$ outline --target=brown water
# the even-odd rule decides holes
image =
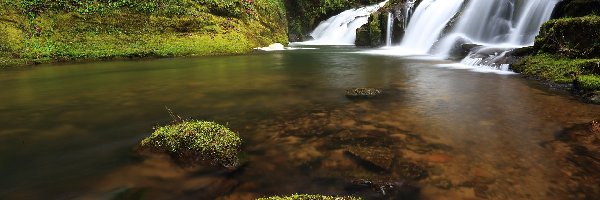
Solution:
[[[331,195],[357,195],[372,199],[387,198],[379,190],[356,187],[357,179],[413,186],[411,192],[402,193],[405,198],[436,199],[562,199],[579,197],[568,184],[570,173],[559,164],[566,160],[541,144],[554,139],[556,133],[571,125],[585,123],[600,116],[600,106],[581,103],[566,94],[546,89],[517,75],[499,75],[433,67],[436,62],[351,53],[356,49],[328,48],[319,50],[301,50],[250,55],[36,66],[32,68],[0,71],[0,171],[0,199],[108,199],[112,198],[173,199],[250,199],[270,195],[287,195],[295,193],[315,193]],[[247,162],[240,170],[233,172],[207,168],[180,168],[161,156],[143,157],[133,151],[138,141],[151,133],[153,126],[167,124],[170,120],[165,105],[182,116],[227,124],[245,140],[244,149]],[[384,96],[366,100],[350,100],[344,97],[344,90],[352,87],[375,87],[384,89]],[[360,157],[366,150],[376,163],[383,163],[384,167],[375,167]]]

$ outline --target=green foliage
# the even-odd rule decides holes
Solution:
[[[141,147],[168,153],[179,160],[190,161],[197,161],[193,159],[201,159],[198,161],[208,161],[212,163],[227,166],[231,166],[237,164],[237,155],[241,148],[242,141],[238,134],[229,130],[227,127],[213,122],[192,120],[188,121],[184,121],[180,123],[157,128],[151,136],[141,141]]]
[[[262,198],[256,199],[259,200],[359,200],[362,198],[352,197],[343,197],[329,196],[317,195],[297,194],[293,194],[295,195],[287,196],[278,196]]]
[[[579,76],[577,80],[578,86],[582,89],[588,91],[596,91],[600,90],[600,75],[581,75],[583,76]]]

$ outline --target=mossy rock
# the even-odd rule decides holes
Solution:
[[[384,17],[388,17],[376,12],[370,15],[368,19],[368,23],[362,26],[356,30],[356,34],[355,45],[358,46],[362,46],[375,47],[382,46],[384,42],[385,38],[384,32],[387,21],[382,19]]]
[[[542,26],[540,32],[535,41],[535,48],[541,52],[552,53],[556,53],[571,58],[600,58],[600,30],[600,16],[587,16],[585,17],[581,17],[558,19],[548,21]]]
[[[361,198],[354,197],[350,196],[346,197],[329,196],[319,195],[299,194],[298,194],[293,194],[295,195],[287,196],[277,196],[261,198],[257,199],[258,200],[361,200]]]
[[[238,165],[238,153],[240,152],[242,141],[238,134],[230,130],[225,126],[212,122],[193,120],[189,120],[177,124],[160,127],[155,130],[149,137],[141,141],[140,146],[143,149],[148,149],[154,152],[168,153],[174,160],[186,165],[208,164],[215,165],[221,165],[226,167],[230,167]]]

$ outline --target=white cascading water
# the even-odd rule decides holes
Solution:
[[[386,46],[388,46],[388,47],[392,45],[392,35],[394,19],[394,16],[392,12],[388,12],[388,17],[386,26]]]
[[[403,27],[405,30],[408,25],[410,18],[412,15],[414,11],[414,7],[416,0],[407,0],[404,5],[404,11],[403,9],[404,15]]]
[[[436,42],[446,25],[458,12],[464,0],[423,0],[416,9],[410,20],[410,22],[405,31],[405,35],[400,46],[405,49],[410,49],[415,54],[427,54],[432,46]]]
[[[479,50],[473,51],[465,58],[461,62],[461,64],[479,67],[485,67],[500,70],[508,70],[508,65],[494,62],[505,56],[506,53],[516,48],[532,45],[537,34],[542,24],[549,19],[554,8],[558,0],[529,0],[519,2],[515,0],[498,0],[494,1],[480,0],[472,0],[464,11],[455,27],[445,36],[441,39],[433,53],[442,57],[448,57],[451,51],[455,50],[460,44],[469,43],[479,44],[488,47],[497,49],[489,52],[489,48],[482,48]],[[484,52],[488,53],[486,56]]]
[[[308,45],[354,45],[356,37],[356,30],[368,22],[368,17],[373,13],[378,10],[386,4],[388,0],[377,4],[355,9],[347,10],[320,23],[310,34],[313,38],[313,40],[302,42],[298,42],[293,44]]]

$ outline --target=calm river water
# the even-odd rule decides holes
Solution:
[[[461,199],[480,198],[503,199],[563,199],[574,195],[567,185],[569,177],[560,164],[564,159],[542,144],[553,140],[556,133],[571,125],[585,123],[600,117],[600,106],[581,103],[564,93],[553,91],[515,75],[498,75],[435,67],[440,61],[411,60],[406,58],[359,54],[352,48],[324,48],[317,50],[297,50],[246,55],[49,65],[0,71],[0,199],[250,199],[271,195],[287,195],[295,193],[314,193],[332,195],[356,195],[374,199],[383,198],[382,192],[376,188],[364,189],[357,182],[364,181],[392,183],[406,191],[400,192],[407,198],[434,199]],[[137,143],[152,132],[154,126],[167,124],[171,120],[165,106],[183,117],[215,121],[227,125],[244,139],[245,166],[234,172],[205,168],[181,168],[160,156],[142,157],[134,151]],[[383,89],[384,95],[373,99],[351,100],[344,96],[345,90],[353,87],[374,87]]]

